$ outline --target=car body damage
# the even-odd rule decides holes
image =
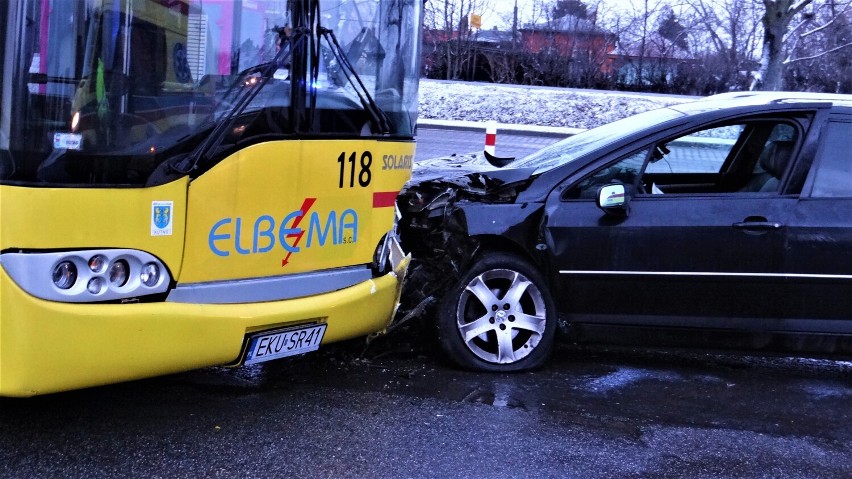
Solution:
[[[528,169],[497,169],[481,160],[476,154],[425,161],[415,166],[411,180],[399,197],[398,203],[402,216],[399,226],[400,236],[407,245],[413,258],[400,309],[402,318],[397,325],[424,314],[435,303],[469,266],[483,246],[496,246],[499,242],[500,248],[521,251],[541,242],[541,227],[544,202],[514,202],[533,180]]]

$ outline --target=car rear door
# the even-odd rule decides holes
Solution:
[[[822,133],[820,147],[801,199],[796,205],[786,227],[785,261],[784,268],[789,277],[785,292],[785,303],[788,313],[787,329],[801,331],[852,334],[852,247],[852,158],[849,153],[849,140],[852,136],[852,114],[833,115]]]

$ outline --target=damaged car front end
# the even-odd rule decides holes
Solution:
[[[526,369],[539,366],[549,355],[555,328],[555,310],[543,288],[547,287],[538,275],[547,265],[542,240],[543,199],[524,195],[535,178],[533,167],[497,169],[475,157],[448,160],[436,160],[419,164],[411,181],[397,200],[401,211],[400,236],[413,258],[402,300],[401,312],[405,319],[427,315],[436,319],[437,335],[443,349],[456,364],[474,369],[503,371]]]

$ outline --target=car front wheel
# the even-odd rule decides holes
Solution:
[[[541,274],[526,261],[516,256],[504,253],[492,253],[481,256],[443,299],[438,324],[438,333],[441,346],[451,359],[460,366],[471,369],[498,372],[520,371],[537,368],[545,362],[553,347],[556,325],[556,313],[554,304]]]

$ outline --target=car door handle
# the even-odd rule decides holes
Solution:
[[[783,225],[777,222],[763,221],[752,221],[747,219],[746,221],[735,223],[733,225],[734,228],[756,231],[769,231],[781,229]]]

